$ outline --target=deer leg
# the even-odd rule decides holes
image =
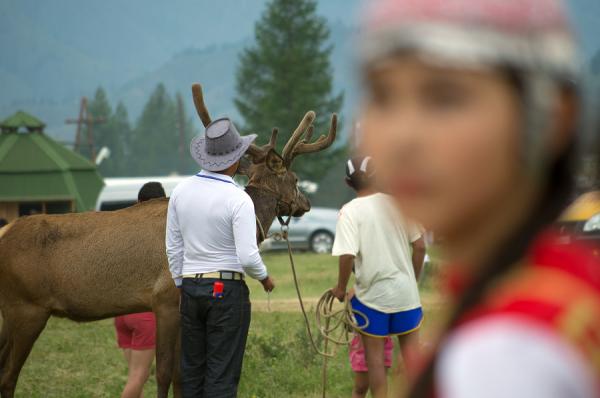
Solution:
[[[179,332],[179,312],[177,306],[163,304],[158,306],[155,310],[157,325],[156,354],[156,371],[158,398],[167,398],[169,389],[174,371],[175,361],[175,351],[177,336]],[[179,390],[179,388],[175,388],[174,392]]]
[[[8,333],[8,348],[7,357],[3,372],[0,378],[0,398],[13,398],[15,389],[20,372],[36,340],[45,326],[50,314],[44,309],[32,306],[20,306],[12,308],[10,312],[6,314],[5,322],[10,323],[11,327]]]
[[[3,373],[4,365],[8,356],[9,345],[8,342],[8,323],[4,320],[2,324],[2,328],[0,331],[0,379]]]
[[[174,361],[172,378],[173,390],[174,398],[178,398],[182,397],[181,382],[181,335],[179,332],[179,324],[178,327],[178,331],[176,337],[175,349],[174,356]]]

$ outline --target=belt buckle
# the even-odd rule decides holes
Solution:
[[[234,280],[234,273],[229,271],[223,271],[220,273],[221,279],[230,280]]]

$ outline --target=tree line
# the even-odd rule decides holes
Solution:
[[[334,93],[330,56],[334,48],[329,42],[330,31],[324,18],[317,14],[316,0],[271,0],[255,25],[254,42],[239,55],[236,82],[237,95],[234,102],[241,117],[240,130],[260,133],[259,142],[266,142],[273,126],[280,129],[279,151],[307,110],[316,111],[315,137],[327,131],[331,114],[340,111],[343,101],[343,93]],[[160,83],[150,97],[134,127],[130,126],[125,105],[119,102],[113,111],[103,88],[98,88],[89,106],[91,116],[104,118],[106,123],[93,126],[96,148],[107,147],[111,152],[111,156],[100,164],[99,171],[104,176],[168,175],[172,173],[189,174],[197,169],[188,152],[190,140],[196,133],[182,106],[176,105],[181,99],[179,92],[173,98]],[[313,155],[293,165],[300,178],[318,182],[324,178],[332,166],[341,162],[346,153],[345,147],[339,146]],[[183,136],[179,130],[179,124],[183,124]]]
[[[114,110],[109,103],[106,92],[102,87],[98,88],[88,106],[88,112],[94,119],[101,118],[104,122],[93,126],[94,145],[97,151],[104,147],[110,149],[110,156],[101,162],[98,169],[101,175],[105,177],[183,174],[190,174],[198,168],[189,155],[189,142],[196,133],[191,120],[186,114],[183,106],[177,104],[181,101],[181,94],[170,95],[164,85],[160,82],[151,94],[134,126],[130,124],[127,110],[123,102],[118,102]],[[85,147],[81,150],[84,156],[89,156]]]

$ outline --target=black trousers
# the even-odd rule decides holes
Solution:
[[[216,279],[193,279],[187,278],[183,280],[181,296],[181,332],[182,354],[181,368],[182,374],[182,390],[184,398],[236,398],[251,315],[251,310],[248,288],[244,281],[221,280],[224,286],[222,299],[213,297],[213,285]]]

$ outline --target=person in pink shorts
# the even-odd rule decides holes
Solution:
[[[364,348],[360,334],[355,333],[353,339],[350,344],[349,351],[349,357],[351,368],[354,373],[354,384],[352,392],[352,398],[365,398],[369,389],[368,365],[366,361]],[[393,342],[391,338],[387,336],[384,343],[384,363],[386,370],[392,368],[393,358]]]
[[[120,398],[139,398],[143,397],[143,387],[149,376],[155,353],[156,320],[153,312],[145,312],[123,315],[115,318],[115,326],[117,337],[118,346],[122,349],[128,365],[128,379]],[[142,186],[138,194],[138,202],[142,202],[147,200],[166,197],[164,189],[159,182],[148,182]]]

